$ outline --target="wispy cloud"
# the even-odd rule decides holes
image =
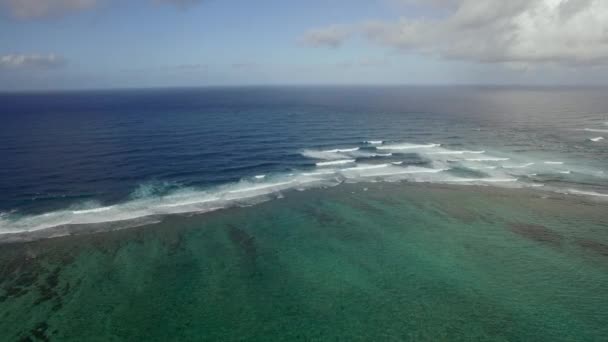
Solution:
[[[332,25],[327,27],[317,29],[313,29],[306,32],[302,38],[301,37],[302,42],[310,46],[317,47],[325,47],[336,48],[342,45],[352,34],[351,28],[343,25]]]
[[[37,69],[49,69],[63,66],[67,63],[66,59],[55,54],[48,54],[44,55],[36,54],[10,54],[6,55],[0,55],[0,69],[28,69],[32,68]]]
[[[0,0],[0,13],[6,13],[15,18],[20,19],[32,19],[66,15],[71,13],[75,13],[96,8],[102,3],[119,2],[118,0]],[[175,6],[182,9],[186,9],[202,3],[205,0],[147,0],[151,3],[166,4]]]
[[[177,7],[185,9],[199,4],[205,0],[155,0],[156,2],[161,3],[173,5],[177,6]]]
[[[436,17],[415,18],[405,17],[395,21],[377,20],[352,25],[354,31],[376,44],[399,50],[437,56],[448,59],[456,59],[487,63],[502,63],[512,65],[558,64],[563,65],[587,65],[608,64],[608,1],[604,0],[455,0],[434,0],[429,2],[418,0],[399,0],[402,2],[441,11]],[[307,35],[313,46],[339,46],[351,35],[339,30],[334,26],[309,31]]]
[[[236,69],[253,69],[259,66],[257,63],[249,62],[243,62],[239,63],[233,63],[231,66]]]
[[[99,2],[99,0],[0,0],[0,9],[14,17],[22,19],[38,18],[65,14],[94,8]]]
[[[186,70],[195,70],[206,69],[208,66],[205,64],[201,64],[198,63],[194,64],[181,64],[169,67],[173,69]]]

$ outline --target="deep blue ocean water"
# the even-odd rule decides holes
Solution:
[[[608,138],[608,88],[444,87],[244,87],[240,88],[220,88],[11,93],[0,94],[0,231],[5,232],[27,231],[74,223],[89,223],[167,213],[211,210],[278,193],[286,189],[333,185],[344,181],[371,180],[396,180],[504,186],[525,186],[575,195],[590,195],[602,200],[608,192],[608,143],[600,138]]]

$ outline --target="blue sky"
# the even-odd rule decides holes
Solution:
[[[608,41],[608,10],[601,0],[560,0],[527,0],[519,6],[506,7],[497,0],[489,0],[481,8],[471,0],[334,0],[290,1],[268,0],[251,1],[221,0],[0,0],[0,90],[101,88],[272,84],[483,84],[517,83],[526,84],[602,84],[608,75],[604,63],[608,50],[602,50]],[[591,50],[571,46],[578,41],[600,46]],[[556,37],[566,36],[568,41],[553,43]],[[565,22],[555,22],[556,12]],[[581,24],[590,27],[578,34]],[[548,27],[544,32],[534,27]],[[561,49],[562,45],[570,46],[569,50]],[[513,44],[514,35],[520,40]]]

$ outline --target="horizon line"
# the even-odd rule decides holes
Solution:
[[[249,88],[275,88],[279,87],[294,88],[326,87],[345,88],[350,87],[357,88],[392,87],[418,87],[422,88],[427,87],[448,87],[509,88],[561,88],[565,89],[580,88],[607,88],[608,84],[537,84],[515,83],[406,83],[355,83],[351,84],[343,83],[311,83],[283,84],[277,83],[275,84],[240,84],[181,86],[177,85],[165,86],[136,86],[114,87],[93,87],[71,88],[39,88],[7,90],[0,90],[0,95],[28,93],[51,93],[74,92],[115,91],[144,91],[165,90],[226,89]]]

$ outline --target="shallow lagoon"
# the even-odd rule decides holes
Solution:
[[[608,202],[585,198],[525,190],[400,183],[347,184],[332,188],[289,193],[283,198],[244,208],[234,208],[201,215],[165,217],[160,223],[131,229],[0,246],[0,332],[2,340],[213,340],[380,340],[455,341],[462,340],[607,341],[608,335]]]

